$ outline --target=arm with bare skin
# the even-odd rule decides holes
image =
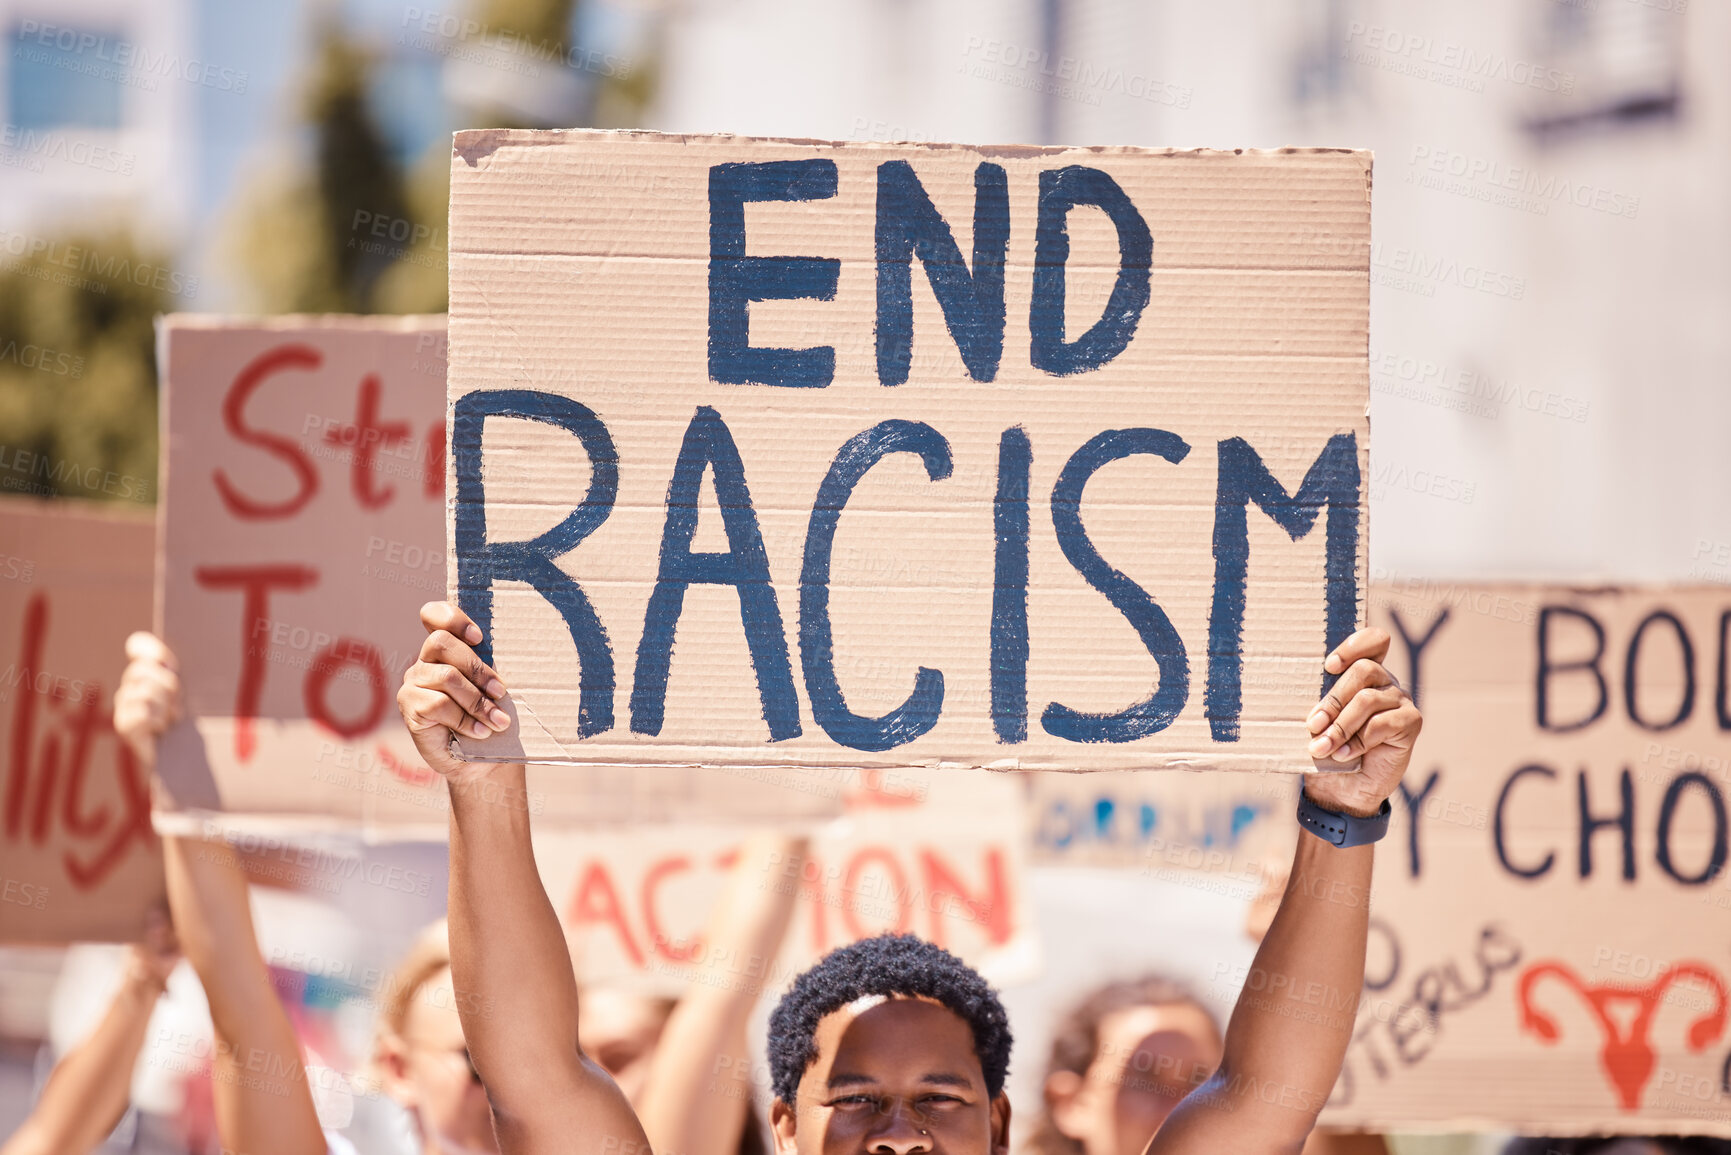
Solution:
[[[165,912],[151,911],[143,943],[129,945],[123,981],[96,1030],[55,1065],[30,1116],[0,1148],[0,1155],[83,1155],[99,1146],[121,1119],[129,1103],[132,1078],[153,1009],[179,956],[174,933]]]
[[[1388,1146],[1381,1134],[1337,1131],[1318,1129],[1312,1133],[1303,1150],[1303,1155],[1388,1155]]]
[[[182,948],[206,991],[218,1044],[212,1072],[217,1124],[224,1146],[239,1152],[270,1151],[294,1155],[324,1155],[327,1149],[306,1079],[299,1042],[258,950],[245,875],[232,848],[226,842],[167,836],[162,839],[170,908]],[[155,769],[158,737],[180,716],[180,687],[174,656],[159,638],[137,632],[127,640],[128,665],[115,699],[114,727],[146,766]]]
[[[507,717],[497,704],[507,693],[504,683],[474,652],[482,633],[459,609],[442,602],[425,605],[420,614],[428,635],[397,696],[400,712],[426,764],[446,778],[451,804],[449,921],[453,979],[469,1054],[489,1094],[499,1144],[506,1155],[590,1155],[649,1150],[646,1136],[625,1096],[602,1068],[582,1052],[578,1043],[578,992],[563,931],[545,891],[532,851],[524,766],[463,762],[450,748],[455,730],[478,738],[507,727]]]
[[[710,919],[706,939],[709,957],[744,962],[711,982],[697,982],[679,999],[658,1044],[639,1112],[655,1150],[688,1155],[733,1155],[749,1108],[746,1096],[729,1093],[739,1086],[726,1072],[747,1067],[747,1023],[791,920],[798,891],[799,876],[776,868],[802,861],[807,849],[806,839],[764,834],[746,841],[731,872],[727,888]]]
[[[1319,1126],[1310,1135],[1303,1149],[1303,1155],[1390,1155],[1387,1143],[1382,1134],[1332,1129]],[[1253,901],[1246,922],[1246,932],[1255,943],[1262,940],[1284,893],[1289,877],[1289,867],[1268,864],[1263,871],[1263,885]]]
[[[1284,896],[1261,944],[1226,1031],[1224,1059],[1214,1075],[1180,1104],[1148,1146],[1148,1155],[1184,1155],[1224,1151],[1299,1155],[1338,1076],[1352,1035],[1363,979],[1373,855],[1370,844],[1341,849],[1301,832]],[[1386,632],[1367,628],[1347,639],[1324,661],[1327,672],[1342,675],[1309,718],[1312,758],[1361,763],[1355,772],[1307,775],[1305,791],[1323,808],[1364,816],[1374,815],[1401,781],[1422,723],[1418,710],[1381,664],[1390,643]]]

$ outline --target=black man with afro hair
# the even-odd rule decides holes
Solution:
[[[886,1084],[902,1082],[913,1109],[905,1113],[908,1131],[922,1135],[952,1127],[977,1128],[977,1116],[988,1118],[994,1137],[1008,1135],[1008,1101],[1002,1094],[1012,1042],[1007,1015],[997,995],[978,973],[944,949],[912,935],[883,934],[834,950],[797,978],[770,1017],[768,1057],[775,1097],[771,1118],[781,1147],[795,1134],[799,1104],[805,1101],[821,1113],[832,1140],[854,1120],[878,1131]],[[885,1079],[879,1044],[913,1032],[940,1046],[943,1060],[918,1055],[916,1064],[899,1064],[901,1079]],[[809,1078],[812,1083],[804,1097],[799,1092]],[[877,1135],[879,1142],[893,1142],[893,1136]]]
[[[1408,766],[1423,719],[1383,664],[1391,638],[1379,628],[1355,632],[1325,657],[1322,670],[1336,679],[1306,720],[1306,751],[1327,773],[1306,775],[1297,816],[1301,828],[1288,884],[1228,1023],[1219,1064],[1149,1135],[1117,1135],[1153,1155],[1299,1155],[1342,1068],[1362,990],[1374,841],[1386,831],[1391,798]],[[578,1043],[579,997],[562,931],[535,864],[523,765],[463,762],[451,751],[454,732],[477,735],[509,729],[504,682],[475,652],[483,632],[456,606],[432,602],[420,612],[428,636],[398,695],[399,709],[424,761],[448,779],[451,811],[450,919],[453,975],[473,1065],[486,1089],[503,1155],[649,1155],[649,1142],[629,1100]],[[1009,1155],[1011,1107],[1003,1088],[1011,1040],[1003,1008],[984,980],[950,954],[911,937],[889,935],[842,948],[797,979],[771,1022],[770,1054],[776,1098],[770,1109],[777,1155]],[[1092,1094],[1111,1096],[1123,1089],[1090,1072]]]

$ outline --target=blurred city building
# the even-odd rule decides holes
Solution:
[[[668,11],[664,81],[651,120],[658,129],[841,138],[1234,147],[1303,144],[1373,148],[1377,155],[1372,264],[1373,568],[1378,579],[1525,577],[1571,580],[1731,581],[1731,469],[1719,447],[1731,418],[1731,394],[1722,385],[1731,279],[1722,198],[1731,92],[1723,55],[1731,12],[1682,0],[1481,0],[1439,6],[1419,0],[1073,0],[871,2],[789,6],[769,0],[690,0]]]
[[[645,71],[651,10],[630,3],[557,1],[510,7],[514,13],[539,8],[560,18],[539,34],[489,20],[488,5],[464,0],[356,0],[237,4],[221,0],[85,0],[73,4],[0,0],[0,187],[0,227],[15,234],[4,255],[38,237],[112,222],[177,255],[181,268],[204,286],[188,307],[207,311],[231,309],[245,296],[218,243],[248,182],[270,167],[302,159],[316,146],[303,119],[308,85],[324,30],[335,29],[362,49],[368,61],[368,107],[397,164],[407,169],[459,127],[484,121],[547,125],[589,124],[607,110],[599,89]]]

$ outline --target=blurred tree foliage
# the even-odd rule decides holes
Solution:
[[[323,26],[304,110],[313,141],[310,168],[272,173],[256,186],[242,212],[236,237],[238,257],[266,312],[442,312],[447,306],[447,230],[450,153],[444,140],[434,145],[406,172],[396,163],[367,99],[376,62],[335,23]],[[493,43],[525,43],[558,56],[570,46],[579,0],[475,0],[473,16]],[[634,60],[630,67],[587,73],[589,111],[562,126],[586,122],[635,123],[653,92],[654,69]],[[547,127],[494,107],[462,111],[463,127]],[[384,220],[387,239],[381,239],[370,226]]]
[[[158,444],[154,317],[196,297],[197,283],[172,270],[165,256],[143,249],[123,231],[62,236],[23,255],[0,254],[0,492],[155,501]],[[301,109],[312,145],[302,161],[266,171],[244,195],[230,241],[263,312],[438,312],[446,309],[446,224],[449,196],[449,150],[441,141],[407,171],[396,161],[369,103],[375,61],[334,20],[321,25]],[[475,16],[496,37],[506,33],[537,45],[570,46],[578,0],[475,0]],[[588,111],[578,119],[609,125],[635,124],[654,90],[653,62],[633,59],[626,68],[586,73]],[[466,127],[536,127],[495,109],[463,113]],[[381,242],[364,223],[381,218],[398,224],[393,238]]]
[[[154,316],[171,308],[176,295],[196,296],[196,283],[173,271],[160,256],[141,250],[126,233],[57,236],[0,263],[0,490],[10,493],[150,502],[155,500],[157,469],[157,386],[154,355]]]
[[[272,174],[252,188],[241,212],[237,238],[238,258],[267,312],[373,312],[376,283],[400,255],[395,246],[377,243],[359,222],[406,220],[409,200],[404,178],[368,106],[369,56],[332,20],[319,27],[312,73],[303,103],[313,142],[311,167],[307,170]]]
[[[577,6],[575,0],[479,0],[477,15],[480,23],[491,28],[506,29],[534,43],[559,44],[566,41]]]

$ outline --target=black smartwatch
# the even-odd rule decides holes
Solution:
[[[1326,809],[1310,799],[1307,793],[1301,790],[1297,810],[1297,817],[1301,826],[1312,834],[1337,847],[1345,848],[1374,843],[1386,835],[1391,815],[1391,802],[1385,798],[1379,811],[1371,817],[1360,817]]]

